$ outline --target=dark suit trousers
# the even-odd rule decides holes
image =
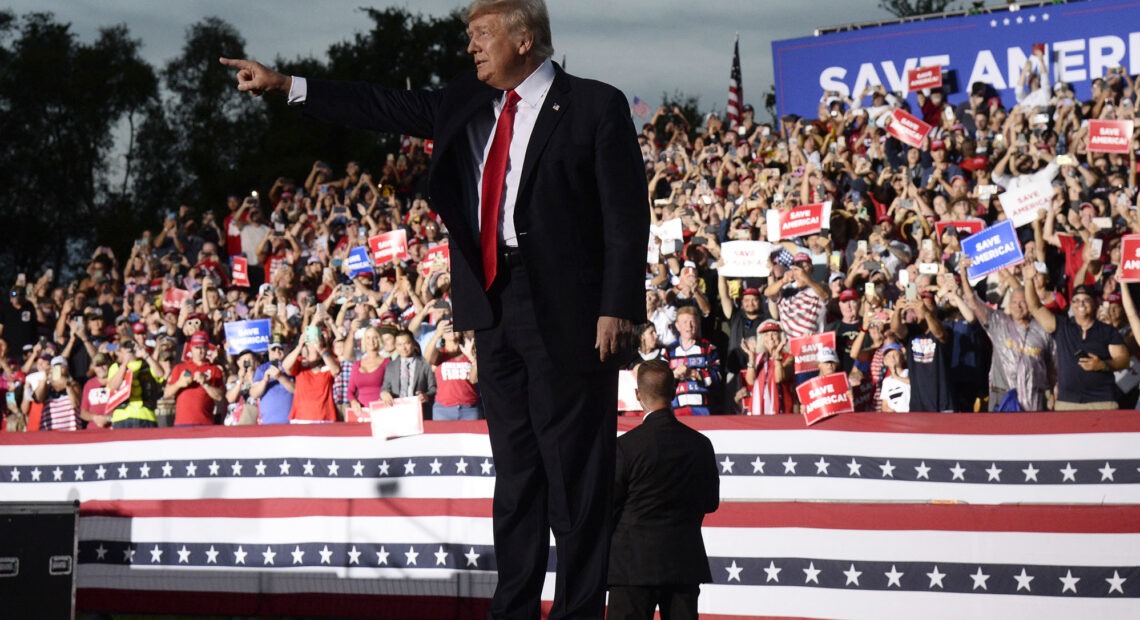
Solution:
[[[699,584],[685,586],[611,586],[606,620],[652,620],[655,609],[660,608],[662,620],[694,620],[698,618],[698,608]]]
[[[494,619],[536,619],[540,617],[540,596],[547,570],[550,530],[554,533],[557,549],[555,592],[550,618],[603,618],[611,519],[609,504],[614,473],[617,373],[575,374],[547,352],[538,327],[525,268],[502,266],[490,294],[498,319],[494,327],[476,332],[480,388],[485,408],[496,473],[493,513],[498,582],[489,613]]]

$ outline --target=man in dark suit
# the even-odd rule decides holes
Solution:
[[[239,91],[285,93],[310,116],[352,126],[434,139],[430,187],[432,205],[449,228],[455,330],[476,329],[482,392],[495,464],[494,533],[498,583],[491,607],[492,618],[538,618],[552,529],[557,543],[557,570],[551,618],[601,618],[604,607],[616,428],[617,350],[633,321],[644,321],[644,260],[648,236],[648,194],[642,159],[626,98],[612,86],[568,75],[553,62],[548,12],[542,0],[473,0],[467,14],[469,46],[476,68],[437,91],[394,91],[366,84],[307,80],[281,75],[255,62],[221,59],[237,70]]]
[[[677,420],[670,408],[675,388],[673,373],[666,362],[652,359],[637,366],[637,397],[647,412],[641,424],[618,439],[614,493],[615,530],[613,534],[608,578],[610,592],[607,618],[624,620],[651,619],[658,606],[663,620],[697,618],[699,584],[713,581],[700,529],[704,515],[717,510],[719,503],[719,473],[711,440]]]
[[[407,330],[401,330],[396,334],[395,341],[396,351],[398,355],[386,368],[382,383],[381,401],[390,405],[395,398],[419,398],[425,419],[430,419],[431,399],[436,393],[435,375],[430,366],[419,352],[413,334]]]

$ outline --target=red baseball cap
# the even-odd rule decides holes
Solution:
[[[191,337],[189,343],[191,347],[205,347],[209,345],[209,338],[207,333],[203,331],[197,331]]]
[[[860,296],[858,292],[853,289],[848,288],[841,291],[838,298],[840,302],[841,301],[857,300]]]

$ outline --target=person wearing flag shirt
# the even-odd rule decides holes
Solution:
[[[764,294],[778,306],[779,322],[784,334],[790,339],[820,333],[827,313],[827,303],[830,298],[830,293],[825,285],[812,279],[813,264],[808,253],[800,252],[793,257],[792,265],[785,273],[783,278],[772,278]],[[797,385],[810,378],[810,373],[802,373],[796,377]]]
[[[709,415],[711,411],[712,399],[718,397],[721,390],[722,380],[719,356],[715,346],[700,336],[700,312],[695,306],[685,306],[678,309],[675,326],[679,335],[677,344],[668,350],[669,361],[677,381],[677,392],[673,404],[676,415]]]
[[[224,374],[221,368],[209,362],[206,357],[210,339],[205,331],[198,331],[192,335],[189,341],[190,351],[190,359],[179,363],[173,369],[164,391],[164,397],[176,399],[174,426],[211,425],[215,423],[215,413],[218,403],[224,399]]]
[[[78,384],[71,377],[67,368],[67,360],[61,356],[55,356],[50,361],[49,373],[45,381],[39,383],[34,390],[33,396],[35,402],[43,404],[43,412],[38,431],[73,431],[79,429],[79,420],[80,391]]]
[[[946,330],[938,318],[933,294],[924,290],[920,300],[910,301],[898,300],[891,315],[891,326],[901,343],[905,343],[907,369],[910,382],[921,387],[916,390],[911,390],[908,410],[914,412],[951,412],[956,409],[948,376],[948,351]]]
[[[751,356],[744,374],[744,382],[746,387],[750,388],[750,397],[744,401],[744,412],[748,415],[769,415],[794,413],[794,402],[792,384],[794,377],[794,357],[786,350],[787,338],[779,322],[771,319],[763,321],[758,330],[759,342],[759,350],[754,350],[752,344],[747,345],[747,351]]]

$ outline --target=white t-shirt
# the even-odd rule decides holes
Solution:
[[[892,375],[884,378],[881,393],[881,398],[886,404],[889,409],[894,412],[908,412],[911,392],[911,387],[909,383],[903,381],[897,376]],[[908,371],[904,370],[902,376],[908,376]]]

